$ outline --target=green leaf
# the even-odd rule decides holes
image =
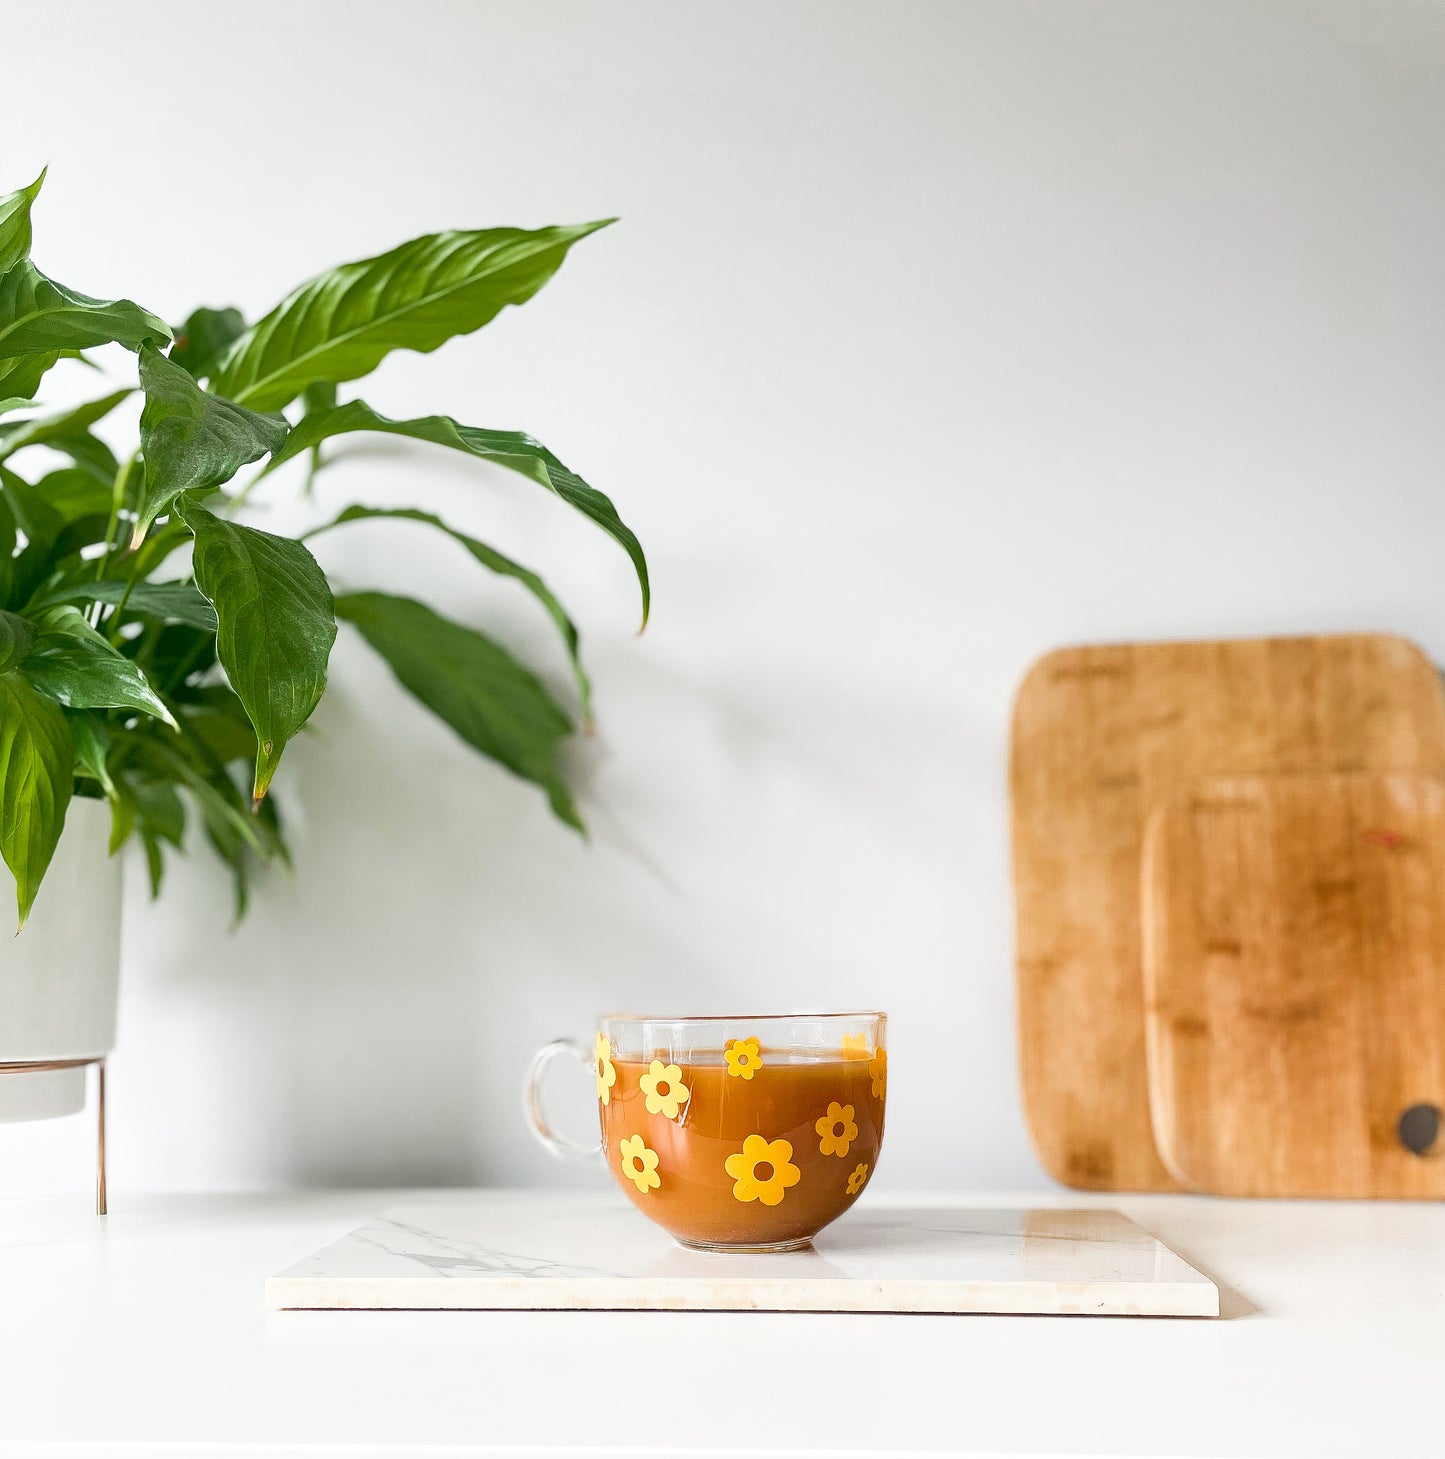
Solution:
[[[152,899],[159,897],[164,871],[163,841],[180,848],[183,838],[185,822],[185,808],[174,785],[166,781],[127,774],[117,778],[117,796],[112,805],[111,849],[113,854],[134,829],[138,831],[146,859]]]
[[[310,716],[325,689],[328,660],[336,629],[331,590],[314,558],[301,543],[217,518],[189,498],[180,499],[176,510],[195,536],[193,569],[197,585],[216,610],[219,625],[216,642],[219,658],[256,731],[258,743],[253,798],[258,802],[265,794],[285,746]]]
[[[17,674],[0,675],[0,854],[16,879],[19,926],[24,926],[61,833],[73,784],[73,743],[63,711],[53,702],[38,694]]]
[[[535,676],[490,638],[441,616],[415,600],[374,592],[344,595],[336,600],[336,615],[352,623],[388,664],[403,686],[477,750],[544,789],[555,814],[573,828],[584,828],[557,764],[557,751],[574,726]]]
[[[0,399],[0,415],[5,415],[22,408],[28,409],[34,407],[35,402],[29,398],[15,396],[7,398]]]
[[[305,414],[314,414],[335,408],[338,402],[336,382],[323,380],[311,382],[302,393],[303,410]]]
[[[216,769],[223,768],[236,760],[255,761],[257,744],[254,729],[240,700],[227,684],[211,683],[197,686],[185,686],[177,692],[182,729],[190,744]]]
[[[82,711],[69,715],[74,745],[76,774],[86,776],[97,781],[105,791],[107,798],[113,800],[117,793],[108,765],[110,737],[103,715]]]
[[[506,228],[427,235],[405,243],[380,256],[337,267],[303,284],[238,339],[211,382],[220,393],[259,410],[278,409],[296,398],[311,381],[345,381],[368,374],[393,348],[430,352],[450,338],[482,328],[506,306],[527,301],[555,274],[571,245],[614,220],[576,226],[523,230]]]
[[[249,907],[252,853],[230,824],[207,815],[203,809],[208,838],[217,855],[224,861],[231,871],[233,890],[233,909],[232,926],[238,925],[243,920]],[[269,800],[262,805],[271,805]]]
[[[51,608],[40,619],[41,630],[29,655],[20,663],[19,670],[32,687],[68,708],[130,708],[146,713],[174,727],[176,721],[134,661],[119,652],[87,623],[79,610],[71,606]]]
[[[31,185],[0,198],[0,274],[29,256],[32,239],[30,209],[44,182],[47,170],[43,169]]]
[[[0,358],[0,396],[24,398],[28,401],[34,396],[44,375],[56,364],[60,356],[56,351],[22,356],[12,359]]]
[[[40,548],[48,558],[51,548],[66,524],[56,509],[49,504],[36,486],[27,482],[6,467],[0,465],[0,485],[13,512],[16,521],[31,546]]]
[[[37,607],[50,607],[67,602],[93,601],[115,606],[125,600],[127,612],[139,617],[151,617],[213,631],[218,627],[215,612],[209,602],[194,584],[182,582],[128,584],[121,580],[75,581],[48,594]]]
[[[197,628],[186,624],[173,622],[154,625],[140,635],[121,639],[118,648],[141,665],[151,683],[167,702],[188,702],[204,691],[211,690],[199,681],[218,677],[213,671],[220,665],[216,655],[216,631]]]
[[[186,819],[184,805],[175,786],[170,781],[150,778],[135,778],[129,785],[138,804],[143,828],[161,840],[168,842],[178,849],[182,846]]]
[[[645,555],[637,538],[621,520],[609,498],[586,483],[539,442],[524,433],[465,426],[445,415],[394,421],[379,414],[363,402],[355,399],[320,415],[305,417],[291,432],[283,448],[275,453],[262,474],[278,467],[327,438],[359,430],[399,435],[447,447],[526,475],[555,494],[598,525],[626,550],[634,566],[641,587],[644,627],[650,610],[650,587]]]
[[[193,794],[208,820],[214,818],[229,822],[250,846],[258,852],[264,850],[264,841],[258,818],[247,813],[244,802],[224,774],[218,771],[219,783],[214,782],[182,753],[165,742],[153,739],[146,746],[147,758],[168,777],[184,785]]]
[[[132,548],[138,547],[151,523],[184,491],[208,492],[230,480],[240,466],[281,448],[289,428],[281,417],[265,416],[203,391],[186,371],[146,343],[140,349],[139,376],[146,398],[139,425],[146,474],[139,496]]]
[[[74,557],[86,546],[102,539],[107,521],[108,498],[99,484],[87,477],[79,478],[66,471],[52,474],[37,485],[29,484],[0,464],[0,486],[16,521],[27,537],[27,546],[13,561],[15,589],[21,601],[51,574],[60,562]]]
[[[35,484],[34,492],[59,519],[64,526],[90,516],[105,518],[111,507],[111,487],[85,467],[67,467],[48,473]]]
[[[290,864],[273,797],[265,800],[254,814],[247,813],[247,801],[203,734],[196,716],[185,714],[182,719],[182,736],[179,742],[162,741],[151,735],[144,746],[144,753],[156,768],[187,787],[200,809],[209,841],[231,869],[235,891],[235,916],[238,921],[245,913],[251,875],[257,862],[278,858]],[[244,758],[254,758],[254,735],[238,700],[225,686],[214,686],[214,692],[231,700],[250,747]]]
[[[163,321],[129,300],[105,301],[83,295],[47,279],[26,259],[0,275],[0,359],[89,347],[114,342],[134,350],[150,338],[169,340],[170,331]],[[2,389],[0,393],[26,394],[23,390]]]
[[[15,554],[18,539],[17,524],[11,504],[4,494],[0,492],[0,602],[13,602],[16,563]]]
[[[219,764],[224,765],[240,760],[254,762],[257,744],[254,730],[242,708],[239,719],[213,708],[200,707],[189,711],[183,711],[182,722],[206,748]]]
[[[131,565],[127,575],[139,581],[150,578],[170,556],[183,549],[189,549],[192,541],[189,529],[175,517],[153,528],[138,551],[128,559]]]
[[[141,839],[146,860],[151,900],[158,900],[162,887],[165,867],[163,853],[159,840],[152,832],[141,830]]]
[[[54,415],[35,418],[0,428],[0,461],[28,446],[50,444],[87,433],[90,427],[101,419],[132,393],[131,388],[125,388],[102,398]]]
[[[17,668],[33,650],[37,636],[37,626],[31,621],[8,611],[0,610],[0,674],[6,674]]]
[[[245,818],[253,829],[262,833],[263,844],[259,851],[242,832],[233,817],[213,814],[202,801],[202,809],[208,837],[217,853],[231,869],[234,892],[234,922],[240,922],[247,910],[251,878],[257,860],[275,857],[289,865],[289,858],[276,814],[274,798],[267,798],[256,814]]]
[[[475,559],[492,572],[515,579],[524,585],[544,607],[562,635],[572,664],[582,703],[584,718],[590,719],[591,686],[580,660],[578,631],[573,621],[547,585],[539,576],[479,540],[452,528],[437,516],[417,509],[385,509],[354,505],[345,509],[332,521],[305,532],[303,540],[351,522],[373,519],[389,519],[410,521],[428,525],[442,532],[464,547]]]
[[[195,310],[175,332],[175,342],[168,357],[197,380],[207,378],[221,358],[246,327],[241,311],[233,307],[217,309],[202,307]]]
[[[122,783],[116,783],[114,796],[111,800],[111,830],[108,845],[108,853],[113,856],[119,851],[134,829],[135,810],[134,803]]]
[[[302,395],[304,413],[303,417],[324,412],[335,408],[338,402],[336,384],[329,381],[315,381],[308,385]],[[320,443],[310,450],[303,486],[304,495],[311,495],[315,477],[324,464]]]
[[[54,450],[69,456],[79,469],[84,469],[108,494],[113,488],[120,466],[109,446],[102,440],[87,429],[57,436],[47,443]]]

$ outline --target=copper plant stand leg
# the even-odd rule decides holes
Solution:
[[[96,1215],[107,1215],[106,1153],[105,1143],[106,1127],[105,1056],[84,1058],[0,1062],[0,1073],[48,1072],[96,1065],[98,1070],[98,1126],[96,1204]]]
[[[103,1056],[97,1063],[98,1115],[96,1205],[96,1215],[103,1216],[108,1215],[106,1172],[106,1061]]]

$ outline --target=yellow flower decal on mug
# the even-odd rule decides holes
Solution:
[[[648,1072],[640,1077],[639,1084],[645,1098],[646,1111],[650,1114],[662,1114],[668,1119],[676,1119],[681,1105],[689,1099],[689,1089],[682,1081],[682,1072],[679,1066],[672,1064],[664,1065],[658,1060],[652,1060]]]
[[[659,1161],[658,1154],[647,1147],[641,1135],[625,1137],[620,1142],[623,1175],[634,1183],[640,1193],[645,1195],[662,1184],[657,1169]]]
[[[729,1156],[725,1162],[726,1172],[734,1178],[733,1196],[742,1203],[757,1200],[769,1207],[780,1204],[787,1189],[797,1184],[801,1177],[800,1169],[791,1162],[792,1144],[784,1138],[769,1142],[764,1136],[753,1134],[746,1138],[742,1151]]]
[[[849,1177],[846,1186],[847,1195],[857,1195],[866,1183],[869,1166],[865,1163],[859,1163]]]
[[[867,1035],[863,1033],[848,1033],[843,1035],[841,1043],[841,1050],[844,1060],[857,1060],[868,1059],[870,1055]]]
[[[724,1053],[730,1076],[751,1080],[759,1068],[763,1066],[759,1041],[755,1037],[744,1039],[729,1040],[725,1046]]]
[[[887,1062],[886,1050],[879,1048],[870,1060],[869,1069],[872,1079],[872,1097],[883,1099],[886,1090]]]
[[[605,1035],[598,1033],[595,1040],[595,1064],[597,1095],[604,1107],[610,1103],[610,1092],[617,1079],[615,1066],[612,1062],[610,1041]]]
[[[857,1139],[859,1131],[854,1118],[855,1110],[853,1105],[841,1105],[836,1101],[829,1104],[826,1114],[816,1121],[815,1128],[820,1138],[820,1151],[824,1156],[833,1155],[845,1157],[852,1142]]]

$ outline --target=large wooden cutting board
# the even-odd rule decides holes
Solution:
[[[1154,1147],[1148,1104],[1140,944],[1140,860],[1144,819],[1157,800],[1188,781],[1210,775],[1366,771],[1445,773],[1445,694],[1431,662],[1409,641],[1383,634],[1069,648],[1050,653],[1033,665],[1018,693],[1013,718],[1010,773],[1021,1070],[1026,1117],[1037,1152],[1049,1173],[1066,1184],[1087,1189],[1178,1190]]]
[[[1175,1178],[1194,1188],[1222,1196],[1445,1198],[1445,1148],[1439,1148],[1438,1118],[1445,1105],[1445,783],[1416,775],[1353,775],[1206,778],[1165,796],[1148,819],[1142,874],[1143,964],[1150,1095],[1157,1148]]]

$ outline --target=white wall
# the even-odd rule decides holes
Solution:
[[[523,482],[424,450],[386,449],[321,478],[324,503],[419,499],[544,569],[580,617],[598,688],[599,738],[576,753],[592,845],[552,823],[536,793],[475,759],[400,694],[347,631],[312,735],[289,752],[276,786],[294,820],[298,875],[271,885],[232,937],[223,878],[207,858],[175,870],[161,906],[129,894],[121,1049],[113,1064],[113,1180],[117,1190],[365,1182],[585,1182],[533,1149],[518,1117],[517,1083],[532,1047],[604,1007],[888,1006],[894,1071],[885,1182],[897,1186],[1041,1184],[1017,1110],[1004,777],[1009,694],[1034,655],[1067,640],[1361,628],[1399,629],[1444,654],[1442,433],[1445,20],[1425,4],[1140,3],[318,4],[83,3],[9,15],[0,185],[53,166],[37,222],[41,266],[89,292],[128,291],[175,318],[199,300],[261,310],[310,271],[436,227],[624,218],[584,244],[538,300],[433,356],[395,358],[365,391],[378,408],[533,430],[617,500],[646,543],[656,579],[655,623],[640,640],[627,563],[605,539]],[[439,542],[367,526],[326,546],[326,563],[349,582],[417,592],[536,651],[562,686],[565,666],[534,612]],[[84,1186],[89,1128],[74,1120],[0,1132],[0,1191]]]

